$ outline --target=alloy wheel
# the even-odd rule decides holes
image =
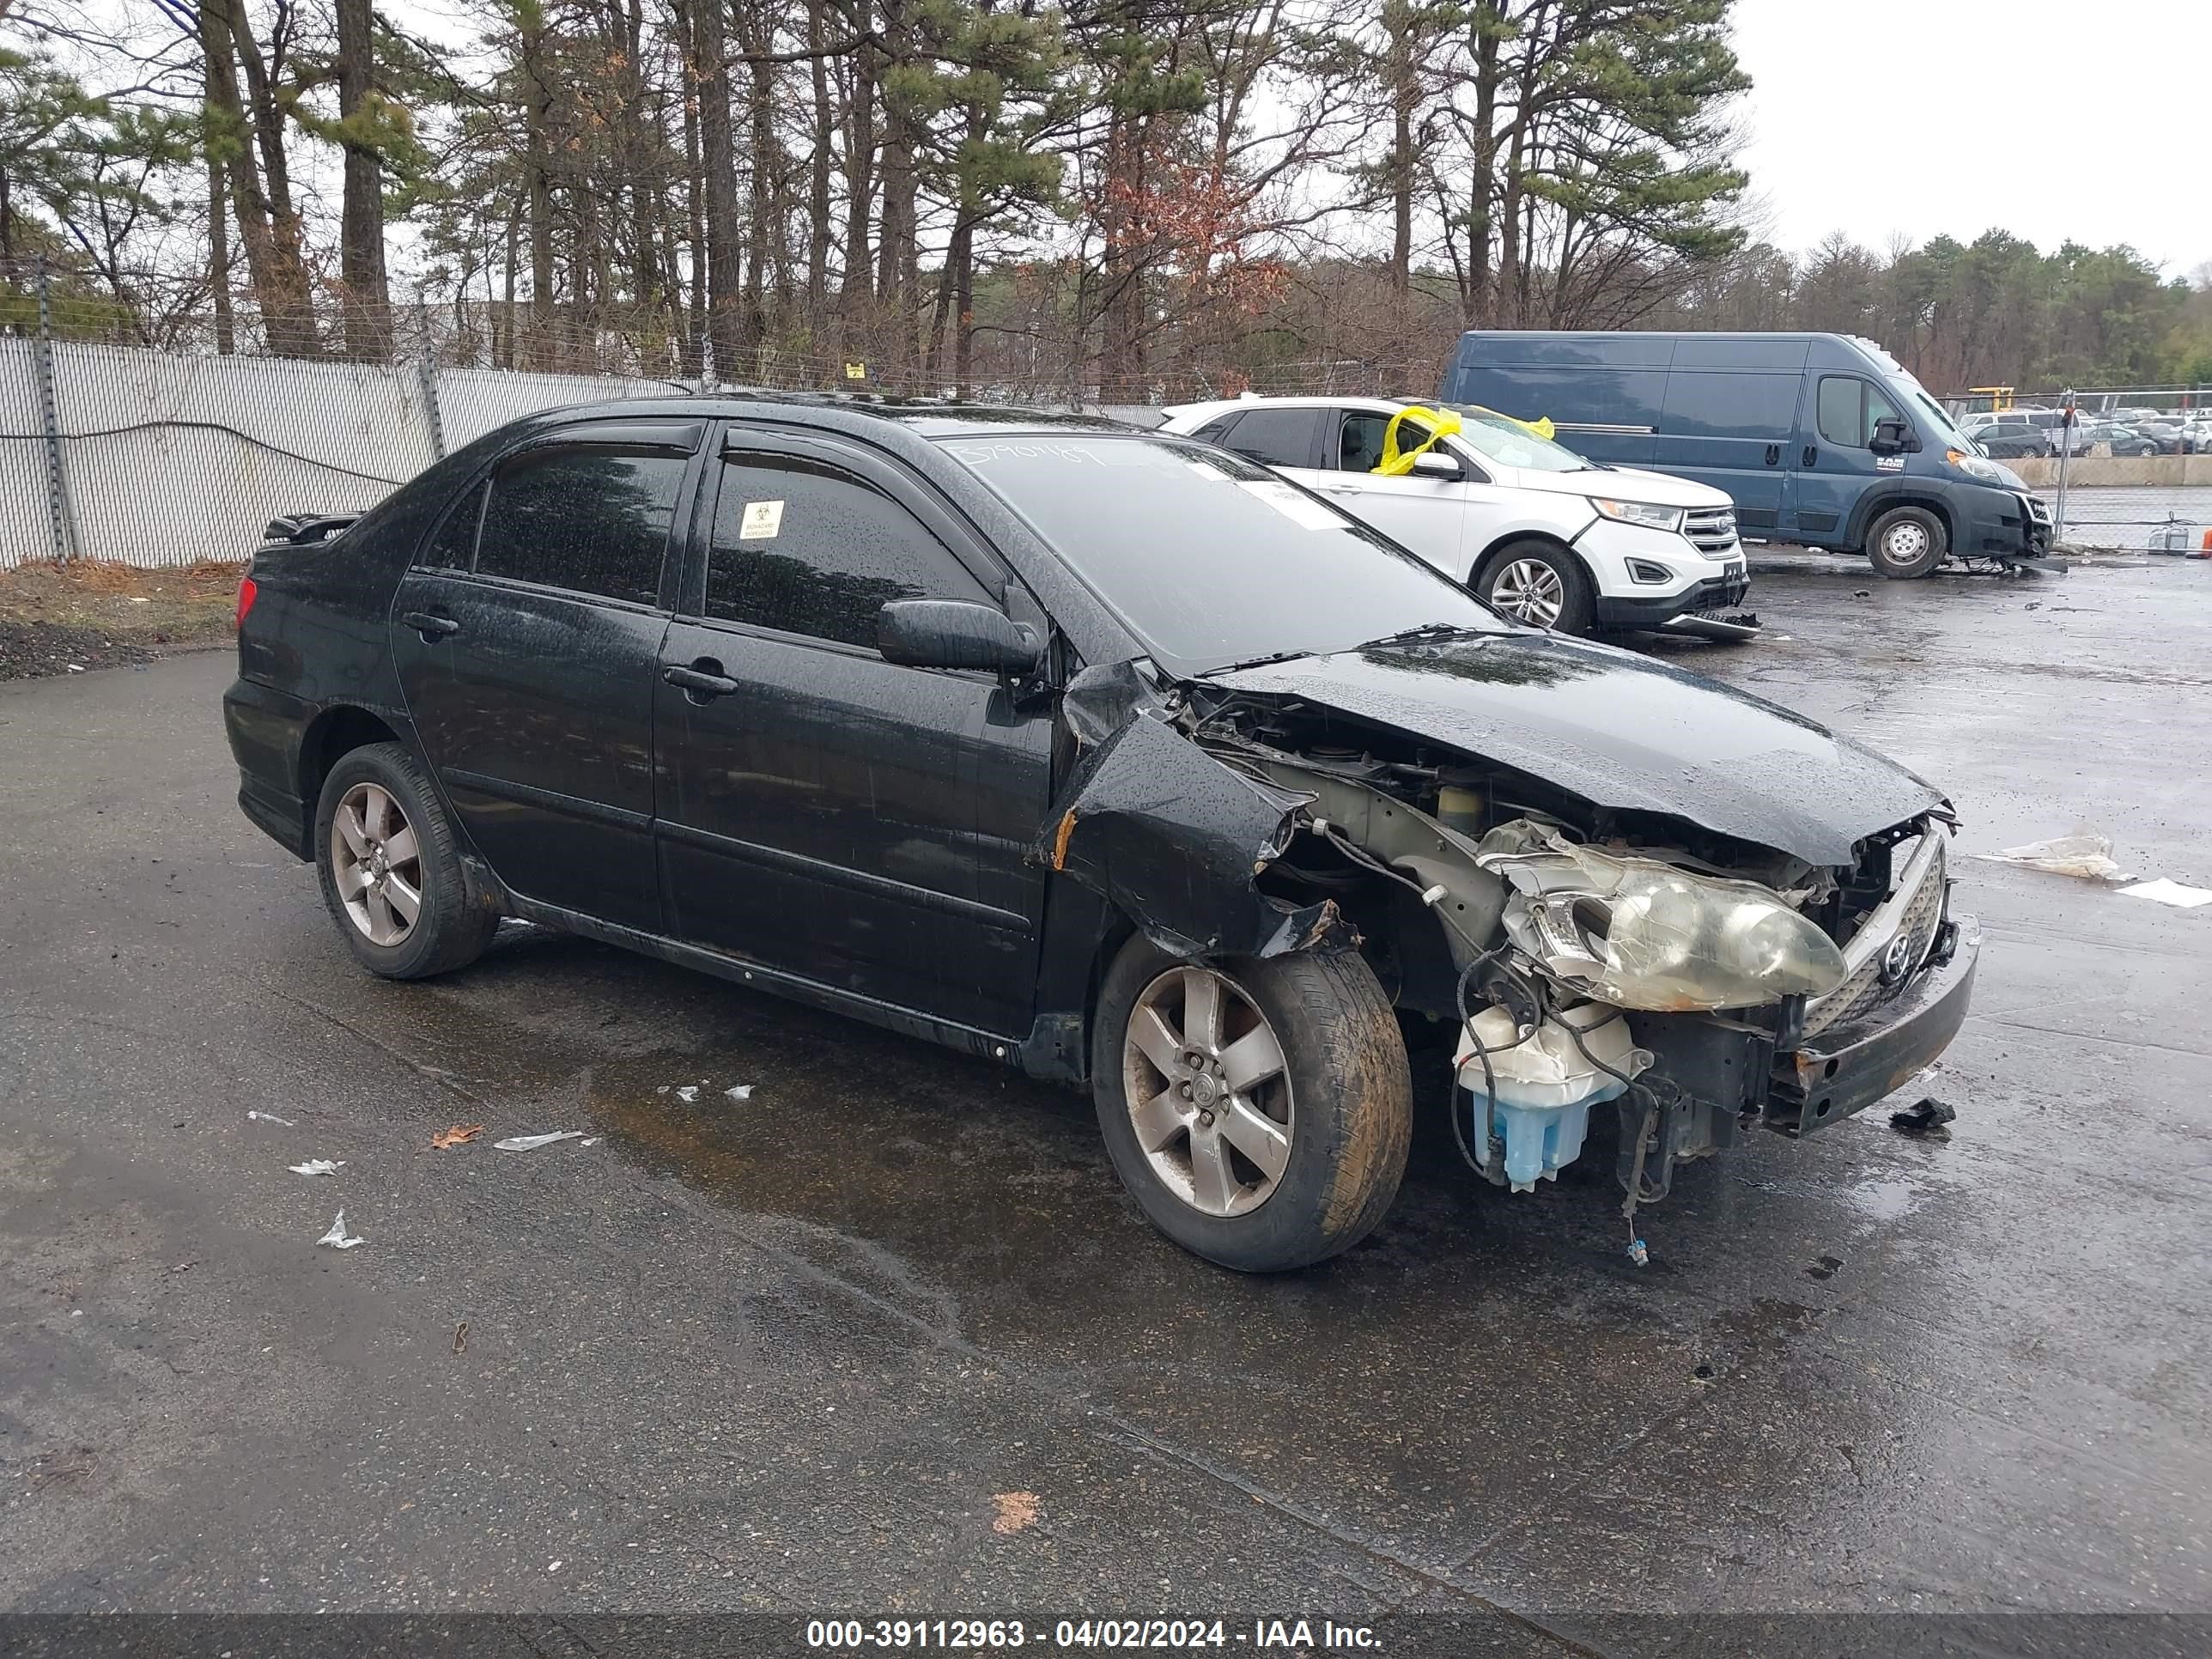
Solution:
[[[1161,973],[1139,994],[1131,1012],[1124,1046],[1125,1094],[1139,1146],[1164,1186],[1188,1206],[1210,1217],[1234,1217],[1249,1212],[1272,1197],[1289,1163],[1294,1121],[1292,1096],[1282,1045],[1261,1011],[1231,979],[1207,968],[1182,965]]]
[[[421,914],[422,880],[418,838],[393,794],[380,784],[366,781],[354,785],[339,801],[332,822],[330,855],[337,890],[350,921],[372,944],[385,947],[398,946],[410,935]]]
[[[1522,559],[1508,563],[1498,573],[1492,586],[1491,600],[1500,609],[1520,620],[1547,628],[1555,625],[1565,607],[1566,597],[1564,581],[1553,567],[1541,560]]]

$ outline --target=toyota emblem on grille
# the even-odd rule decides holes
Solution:
[[[1912,940],[1909,934],[1899,934],[1884,951],[1880,963],[1879,977],[1885,986],[1895,986],[1905,978],[1913,965]]]

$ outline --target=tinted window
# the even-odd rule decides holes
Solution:
[[[1225,445],[1235,452],[1272,466],[1313,467],[1315,442],[1323,411],[1312,409],[1263,409],[1245,411],[1229,434]]]
[[[424,549],[418,563],[425,567],[465,571],[471,568],[479,520],[489,483],[484,479],[470,489],[448,513]]]
[[[994,602],[979,582],[904,508],[856,477],[811,461],[780,457],[725,462],[716,504],[704,602],[705,616],[873,648],[878,640],[877,613],[887,601],[923,598]]]
[[[1218,442],[1237,417],[1234,414],[1217,418],[1203,425],[1192,434],[1197,441],[1209,443]]]
[[[1199,672],[1268,655],[1336,651],[1431,623],[1495,631],[1504,624],[1455,584],[1364,526],[1249,462],[1164,438],[1085,434],[1082,437],[946,438],[943,447],[1027,520],[1171,672]]]
[[[663,556],[686,462],[681,456],[558,449],[522,457],[497,473],[474,566],[477,572],[647,605],[657,601]]]
[[[1784,438],[1790,435],[1801,379],[1794,374],[1677,371],[1669,375],[1663,430],[1672,434]]]

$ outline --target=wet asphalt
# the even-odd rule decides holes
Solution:
[[[1960,898],[1986,933],[1975,1012],[1939,1070],[1889,1104],[1932,1092],[1958,1109],[1948,1142],[1901,1136],[1881,1106],[1801,1144],[1759,1133],[1644,1216],[1651,1265],[1632,1265],[1608,1161],[1524,1198],[1477,1183],[1429,1124],[1398,1206],[1372,1243],[1320,1270],[1261,1280],[1213,1269],[1154,1236],[1115,1186],[1085,1100],[939,1050],[586,942],[511,927],[479,966],[435,983],[387,985],[356,972],[332,934],[312,878],[239,816],[217,702],[233,667],[222,652],[0,690],[0,1610],[610,1612],[1449,1616],[1436,1650],[1632,1653],[1666,1648],[1668,1613],[2212,1612],[2212,908],[2184,913],[2080,882],[1960,858]],[[2139,872],[2212,886],[2212,565],[2153,560],[2042,580],[1888,583],[1820,561],[1759,576],[1764,642],[1667,653],[1864,738],[1948,789],[1974,853],[2092,825]],[[600,1139],[503,1154],[495,1137],[572,1127]],[[361,1249],[315,1247],[341,1206]],[[434,1151],[434,1131],[478,1122],[480,1141]],[[310,1156],[345,1161],[335,1178],[287,1172]]]

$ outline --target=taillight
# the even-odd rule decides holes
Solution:
[[[235,629],[241,629],[256,600],[258,590],[256,582],[249,576],[241,580],[239,589],[234,626]]]

